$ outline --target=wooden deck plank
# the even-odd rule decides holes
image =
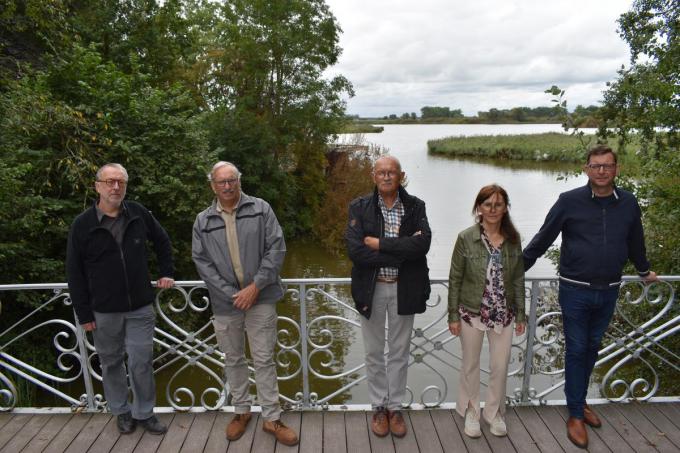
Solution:
[[[514,448],[517,452],[530,453],[540,453],[540,451],[536,445],[536,443],[527,430],[519,418],[514,408],[507,408],[505,416],[505,419],[508,432],[508,437]]]
[[[69,421],[53,439],[47,446],[44,451],[46,453],[61,453],[65,451],[85,425],[89,422],[92,417],[92,414],[78,413],[73,416]]]
[[[654,449],[644,437],[637,430],[632,423],[611,405],[599,405],[597,410],[601,417],[604,417],[607,421],[619,434],[634,451],[654,451]]]
[[[620,413],[625,416],[648,441],[652,445],[660,452],[672,452],[677,453],[677,447],[655,426],[639,411],[639,404],[631,403],[625,409],[621,407],[617,407]]]
[[[432,419],[440,442],[443,450],[446,453],[452,453],[467,452],[462,438],[463,434],[459,432],[458,427],[453,419],[454,413],[449,410],[443,410],[432,410],[430,413]]]
[[[315,453],[323,451],[323,413],[319,412],[303,412],[301,419],[300,444],[299,449],[300,453]]]
[[[99,453],[109,452],[116,443],[121,435],[118,430],[117,425],[117,417],[111,416],[107,424],[102,430],[94,443],[89,447],[88,452]]]
[[[14,414],[12,413],[0,413],[0,429],[14,417]]]
[[[373,437],[373,433],[369,434],[370,429],[367,423],[367,415],[365,412],[351,411],[345,414],[347,449],[348,452],[357,453],[370,453],[370,445],[369,436]]]
[[[9,443],[14,436],[29,422],[33,415],[27,414],[13,414],[9,420],[5,424],[0,431],[0,448],[2,448],[5,444]]]
[[[230,446],[226,438],[226,434],[225,430],[228,423],[232,420],[233,414],[222,412],[218,412],[215,416],[211,429],[207,437],[206,444],[204,448],[204,453],[225,453]],[[248,430],[251,430],[251,437],[257,422],[258,414],[254,413],[244,436],[248,435]],[[243,443],[248,442],[249,447],[252,443],[252,436],[249,442],[242,437],[238,442]]]
[[[251,449],[252,452],[262,453],[275,452],[276,439],[270,434],[264,432],[262,428],[263,424],[263,419],[261,415],[258,418]]]
[[[21,451],[43,427],[49,420],[50,416],[48,415],[34,415],[1,449],[0,447],[0,452],[5,452],[10,453]]]
[[[323,412],[323,453],[345,453],[348,451],[347,446],[347,440],[345,426],[345,412]]]
[[[67,453],[80,453],[87,450],[97,439],[99,435],[112,417],[112,414],[94,414],[87,423],[81,430],[65,451]]]
[[[288,427],[294,431],[298,436],[298,440],[300,437],[300,431],[302,419],[302,412],[283,412],[281,415],[281,421]],[[291,446],[284,445],[280,442],[276,442],[276,453],[286,453],[297,452],[300,448],[300,444]],[[264,433],[269,436],[273,437],[270,433]]]
[[[453,413],[453,419],[460,433],[463,433],[461,437],[464,444],[468,451],[476,453],[481,452],[487,453],[492,451],[489,446],[488,443],[483,435],[477,439],[471,438],[464,434],[464,419],[457,413]]]
[[[178,453],[180,450],[187,436],[196,416],[194,413],[177,413],[172,420],[165,435],[163,436],[158,448],[158,450],[164,453]]]
[[[48,421],[31,440],[24,448],[23,452],[32,453],[42,452],[45,448],[52,440],[70,420],[74,416],[71,414],[56,414],[50,416]]]
[[[411,453],[425,450],[418,450],[418,445],[410,419],[410,415],[412,411],[408,410],[409,411],[402,411],[403,418],[406,425],[407,431],[406,435],[402,438],[398,438],[394,436],[391,436],[393,440],[394,444],[395,452],[400,453]]]
[[[550,452],[561,451],[561,447],[549,429],[533,407],[516,407],[515,411],[525,428],[533,439],[538,449],[542,452]]]
[[[674,425],[680,430],[680,404],[664,403],[655,403],[651,405],[656,408]]]
[[[216,415],[213,411],[205,414],[197,414],[181,447],[180,452],[191,453],[200,452],[204,450],[211,429]]]
[[[656,406],[647,404],[641,404],[638,409],[664,436],[680,450],[680,432],[677,428]]]
[[[508,408],[506,415],[509,436],[498,438],[491,435],[487,424],[482,422],[483,438],[471,439],[462,434],[464,421],[451,410],[403,411],[408,431],[406,438],[398,439],[393,436],[378,438],[369,431],[372,412],[355,411],[321,412],[316,411],[286,412],[282,415],[283,422],[300,434],[300,446],[288,447],[277,443],[272,435],[263,432],[260,414],[255,413],[243,437],[232,444],[225,439],[224,429],[234,414],[221,412],[161,414],[159,418],[170,427],[165,436],[154,436],[139,428],[131,435],[119,435],[115,417],[107,414],[0,414],[4,424],[0,429],[0,437],[4,442],[0,452],[90,452],[103,453],[156,452],[163,453],[188,452],[228,453],[275,452],[323,453],[445,452],[483,451],[488,452],[580,452],[566,437],[565,421],[568,417],[567,408],[558,406]],[[598,429],[589,429],[589,452],[630,453],[640,451],[680,452],[680,432],[677,425],[680,421],[680,403],[604,404],[593,407],[601,416],[604,425]]]
[[[419,451],[424,452],[444,452],[440,441],[437,435],[437,431],[433,420],[429,411],[407,411],[411,422],[412,432],[406,434],[413,436],[416,440]]]

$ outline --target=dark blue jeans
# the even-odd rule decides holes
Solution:
[[[571,284],[561,281],[559,287],[559,301],[562,311],[566,350],[565,357],[565,393],[570,416],[582,419],[590,377],[596,361],[602,338],[612,318],[618,296],[618,287],[602,290],[597,290]]]

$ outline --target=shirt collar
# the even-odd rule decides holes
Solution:
[[[106,214],[98,207],[98,202],[95,202],[95,208],[98,221],[101,223],[101,222],[103,218]],[[124,215],[127,216],[127,209],[125,203],[123,202],[120,207],[120,212],[119,210],[120,215]]]
[[[388,208],[383,198],[379,192],[378,195],[378,199],[379,207],[386,210],[390,211],[396,208],[401,204],[401,200],[398,192],[397,191],[397,196],[394,204],[392,208]]]
[[[616,200],[620,199],[619,198],[619,196],[615,185],[613,188],[613,194]],[[591,199],[594,199],[596,196],[589,183],[588,186],[591,192]]]

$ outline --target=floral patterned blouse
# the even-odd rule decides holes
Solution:
[[[482,241],[490,255],[486,273],[486,282],[479,314],[474,313],[469,311],[461,305],[459,309],[460,318],[469,325],[480,330],[484,331],[492,329],[498,333],[513,322],[515,316],[512,308],[508,308],[506,302],[501,255],[501,247],[494,247],[484,231],[482,234]]]

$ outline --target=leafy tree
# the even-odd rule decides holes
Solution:
[[[655,269],[660,272],[674,274],[680,273],[680,238],[676,233],[680,218],[680,41],[678,26],[680,22],[680,6],[675,2],[659,0],[634,1],[630,11],[622,15],[618,21],[620,35],[630,47],[630,67],[620,69],[617,80],[611,83],[604,95],[602,115],[606,122],[599,131],[602,136],[612,135],[608,128],[613,128],[622,145],[629,142],[631,134],[638,133],[640,140],[640,153],[643,158],[638,194],[644,203],[648,250]]]
[[[220,5],[216,10],[218,19],[214,48],[203,55],[202,91],[208,105],[216,106],[209,121],[212,147],[219,150],[220,157],[235,162],[243,171],[244,189],[271,201],[287,234],[297,234],[310,230],[326,189],[324,177],[326,143],[344,117],[344,94],[353,95],[351,84],[341,75],[328,80],[322,77],[324,70],[336,62],[340,52],[338,44],[340,29],[328,6],[321,0],[267,1],[234,0]]]

